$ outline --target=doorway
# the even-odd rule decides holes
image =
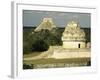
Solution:
[[[80,44],[78,44],[78,48],[80,48]]]

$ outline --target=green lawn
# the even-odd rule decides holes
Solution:
[[[33,57],[41,54],[43,52],[32,52],[34,53],[25,54],[24,53],[23,58]]]
[[[64,59],[57,59],[49,58],[47,59],[43,59],[31,60],[25,61],[24,59],[23,63],[28,64],[46,64],[59,63],[82,63],[91,61],[90,58],[78,58]]]

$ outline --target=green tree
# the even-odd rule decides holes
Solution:
[[[49,49],[49,45],[43,40],[36,40],[32,45],[32,51],[39,51],[39,52],[43,51],[47,51]]]

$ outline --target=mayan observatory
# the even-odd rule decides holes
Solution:
[[[65,58],[85,58],[83,57],[87,58],[85,57],[89,58],[90,56],[90,46],[87,44],[86,43],[85,35],[86,35],[84,31],[85,30],[80,29],[80,26],[78,22],[74,21],[69,21],[71,22],[68,22],[67,26],[66,26],[64,31],[62,35],[62,40],[63,44],[61,47],[60,45],[58,49],[54,49],[54,51],[52,57],[55,58],[60,58],[58,59]]]

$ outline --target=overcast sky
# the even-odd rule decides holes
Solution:
[[[57,27],[65,27],[67,25],[68,21],[75,20],[79,22],[82,28],[83,27],[91,27],[91,14],[89,13],[79,13],[65,12],[54,12],[50,11],[52,12],[48,11],[41,11],[27,10],[23,10],[23,25],[26,26],[34,26],[32,27],[37,26],[42,22],[43,17],[44,18],[52,18],[54,23]]]

